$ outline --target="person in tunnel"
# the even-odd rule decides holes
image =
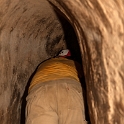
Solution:
[[[62,50],[57,57],[49,59],[41,64],[40,65],[37,70],[31,82],[28,95],[26,99],[27,100],[26,111],[26,124],[87,124],[86,120],[85,119],[85,112],[83,95],[80,80],[81,79],[83,75],[81,67],[79,63],[75,61],[70,59],[71,58],[71,54],[69,50],[67,48],[66,50]]]

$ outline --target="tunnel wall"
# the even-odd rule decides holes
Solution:
[[[87,87],[87,95],[91,121],[92,124],[105,124],[123,124],[124,120],[124,103],[123,98],[124,90],[124,62],[123,64],[124,58],[124,15],[123,17],[124,9],[124,4],[123,0],[111,0],[107,1],[99,0],[80,0],[76,1],[72,0],[48,0],[54,6],[55,12],[47,1],[43,0],[35,0],[35,2],[32,0],[12,0],[14,1],[6,0],[0,0],[0,67],[1,65],[0,73],[1,71],[0,80],[0,124],[16,124],[20,123],[20,118],[22,97],[24,93],[25,89],[30,77],[37,66],[41,62],[57,54],[57,52],[66,46],[64,41],[60,38],[63,34],[62,26],[57,16],[56,17],[55,11],[60,11],[69,21],[73,26],[77,35],[80,47]],[[59,42],[53,39],[57,39],[59,38]],[[52,32],[56,32],[55,34]]]

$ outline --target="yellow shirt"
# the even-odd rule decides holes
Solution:
[[[34,76],[32,80],[30,85],[29,90],[35,85],[39,83],[45,82],[47,81],[61,79],[68,78],[77,80],[79,83],[79,77],[83,76],[82,75],[82,70],[80,65],[78,65],[80,64],[76,62],[72,60],[71,60],[61,57],[57,58],[53,58],[46,61],[41,64],[38,68],[35,75]]]

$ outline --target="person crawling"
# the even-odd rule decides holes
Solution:
[[[40,65],[37,70],[36,73],[32,79],[29,89],[29,91],[28,95],[26,99],[27,100],[26,109],[26,124],[87,124],[86,120],[85,119],[85,111],[84,104],[83,93],[80,81],[80,79],[82,76],[82,69],[81,65],[77,62],[73,60],[69,59],[71,58],[71,54],[69,50],[67,49],[61,51],[57,57],[49,59],[41,64]]]

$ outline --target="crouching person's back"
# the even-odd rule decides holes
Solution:
[[[86,124],[85,118],[85,114],[84,103],[82,93],[82,88],[80,83],[80,79],[82,75],[81,69],[80,65],[76,62],[72,60],[65,58],[69,56],[70,56],[69,50],[63,50],[59,55],[59,57],[50,59],[41,64],[37,70],[37,71],[32,80],[29,89],[29,93],[27,97],[26,116],[26,124]]]

